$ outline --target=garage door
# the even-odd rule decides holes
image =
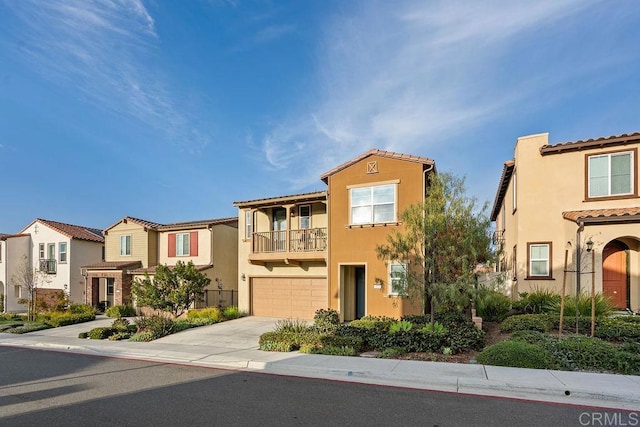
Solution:
[[[312,319],[317,309],[327,308],[328,291],[326,278],[297,278],[276,277],[272,278],[252,278],[252,314],[256,316],[308,319]]]

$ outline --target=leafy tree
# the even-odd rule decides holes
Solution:
[[[202,300],[205,288],[212,281],[206,275],[198,271],[193,262],[185,263],[179,261],[173,268],[165,265],[158,265],[153,279],[146,273],[144,279],[135,279],[132,285],[132,290],[138,306],[148,306],[154,309],[160,309],[171,313],[176,317],[181,316],[194,302]]]
[[[410,206],[400,214],[400,220],[404,225],[403,231],[393,230],[387,238],[387,243],[377,246],[376,250],[379,259],[402,263],[405,267],[400,281],[404,290],[404,295],[413,301],[418,299],[424,314],[429,309],[433,325],[435,306],[445,304],[461,310],[469,306],[472,288],[475,283],[474,272],[475,266],[490,259],[491,255],[491,241],[489,236],[490,222],[487,202],[478,208],[476,199],[467,196],[464,179],[445,173],[431,176],[428,192],[423,203]]]
[[[21,293],[22,297],[18,301],[18,303],[27,305],[27,310],[28,320],[32,321],[35,320],[36,308],[37,298],[36,300],[37,289],[43,286],[47,281],[45,274],[36,269],[33,269],[27,255],[23,255],[21,264],[13,275],[12,279],[14,283],[21,287],[22,291]]]

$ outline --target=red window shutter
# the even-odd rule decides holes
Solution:
[[[198,254],[198,232],[191,232],[190,235],[190,256],[197,256]]]
[[[176,234],[169,234],[168,237],[168,256],[171,257],[175,257],[176,255]]]

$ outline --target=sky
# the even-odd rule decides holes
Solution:
[[[549,131],[551,144],[640,131],[640,3],[632,0],[602,1],[344,1],[322,0],[289,1],[197,0],[0,0],[0,232],[15,234],[37,217],[105,229],[126,215],[162,223],[238,215],[232,202],[325,189],[319,175],[372,148],[434,158],[438,169],[465,177],[469,195],[492,205],[504,161],[511,159],[517,137]]]

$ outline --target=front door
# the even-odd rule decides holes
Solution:
[[[605,297],[609,297],[616,308],[628,308],[628,285],[627,262],[627,247],[621,242],[617,241],[613,241],[606,245],[603,251],[603,262],[602,266],[603,274],[603,293]]]
[[[355,267],[355,289],[356,311],[356,320],[365,316],[365,267]]]

